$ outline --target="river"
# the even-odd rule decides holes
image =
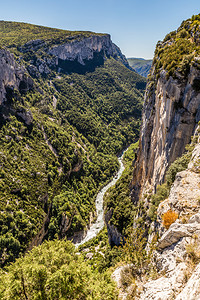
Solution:
[[[117,173],[112,180],[107,185],[103,187],[97,195],[95,202],[97,218],[95,223],[93,223],[87,232],[87,233],[84,239],[80,242],[75,244],[77,248],[80,244],[81,245],[93,238],[103,229],[104,225],[104,218],[103,201],[104,195],[111,186],[115,185],[115,184],[121,176],[125,168],[122,161],[123,157],[123,153],[124,154],[126,150],[124,150],[121,155],[121,156],[118,157],[119,165],[120,165],[119,169]]]

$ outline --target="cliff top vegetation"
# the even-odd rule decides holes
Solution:
[[[199,58],[200,52],[200,14],[198,15],[192,16],[192,18],[182,22],[181,26],[177,30],[167,34],[163,41],[158,41],[153,62],[155,69],[156,73],[159,77],[161,70],[167,71],[167,77],[171,76],[177,78],[178,74],[183,77],[187,77],[190,69],[190,65],[194,65],[195,67],[200,68],[200,62]]]
[[[25,23],[18,22],[0,21],[0,46],[1,46],[18,47],[26,43],[31,40],[35,40],[40,39],[44,41],[53,41],[61,43],[65,41],[71,41],[75,38],[81,39],[83,37],[88,37],[95,34],[101,36],[106,34],[90,32],[91,31],[72,31],[53,28],[36,25]]]

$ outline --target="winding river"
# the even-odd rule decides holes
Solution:
[[[96,222],[92,224],[87,233],[85,237],[80,243],[75,243],[76,247],[83,244],[93,238],[103,229],[104,225],[104,218],[103,201],[104,195],[109,188],[114,185],[121,176],[125,168],[122,161],[123,157],[123,153],[124,154],[126,150],[124,150],[121,155],[121,156],[118,157],[119,164],[120,166],[118,171],[114,178],[105,186],[103,187],[97,195],[96,200],[95,199],[97,217]]]

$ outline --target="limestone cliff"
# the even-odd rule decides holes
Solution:
[[[20,91],[21,92],[25,92],[31,88],[33,87],[33,82],[25,73],[25,69],[16,63],[15,58],[14,60],[14,55],[9,52],[8,50],[4,49],[0,49],[0,67],[1,65],[0,74],[0,105],[1,105],[10,99],[11,95],[13,94],[15,89]]]
[[[28,126],[30,126],[32,122],[32,115],[30,111],[23,108],[18,105],[18,108],[13,109],[13,99],[19,99],[21,95],[34,88],[34,83],[32,79],[28,76],[26,71],[24,67],[20,66],[14,59],[14,55],[10,53],[7,49],[0,49],[0,125],[9,117],[9,113],[11,112],[24,122]]]
[[[200,158],[200,143],[198,123],[200,119],[200,70],[199,66],[200,56],[199,38],[200,14],[182,23],[178,30],[167,35],[163,42],[158,42],[148,81],[145,97],[139,146],[131,184],[131,194],[134,204],[142,204],[145,209],[139,211],[137,217],[143,217],[142,227],[151,227],[145,232],[149,239],[146,247],[147,253],[150,249],[150,245],[157,239],[156,247],[151,256],[151,261],[157,272],[157,278],[145,278],[146,274],[136,282],[135,299],[199,299],[200,283],[199,263],[200,259],[200,188],[199,162]],[[169,195],[166,199],[161,201],[152,218],[145,212],[149,207],[149,200],[156,191],[158,186],[164,182],[168,167],[185,152],[185,146],[192,141],[190,152],[195,143],[190,162],[185,170],[177,173],[172,186],[168,183]]]
[[[198,140],[193,152],[192,157],[187,169],[184,171],[177,173],[175,181],[171,189],[169,197],[159,205],[158,210],[157,224],[156,229],[152,223],[153,232],[158,231],[160,237],[157,245],[157,249],[154,253],[154,260],[160,276],[157,280],[149,280],[143,287],[143,291],[140,295],[139,299],[169,299],[170,297],[174,299],[198,299],[200,285],[199,266],[200,228],[200,216],[199,212],[200,206],[199,200],[200,196],[200,191],[199,187],[200,183],[199,166],[200,151],[199,142],[199,129],[197,132]],[[164,225],[163,216],[170,211],[176,212],[178,219],[167,229]],[[162,276],[164,271],[165,276]]]
[[[94,33],[89,36],[79,35],[73,37],[73,39],[69,39],[68,37],[64,38],[62,42],[56,40],[50,43],[44,41],[40,39],[29,41],[19,48],[22,53],[34,52],[35,54],[28,67],[28,70],[31,75],[38,78],[41,74],[46,75],[50,73],[50,69],[54,69],[60,72],[64,72],[69,73],[74,72],[84,74],[85,72],[92,71],[98,66],[103,65],[106,57],[112,57],[123,64],[128,68],[132,70],[127,61],[125,56],[121,52],[120,48],[111,42],[111,38],[109,34],[96,34]],[[47,54],[41,56],[41,50]],[[38,51],[39,55],[36,55]]]
[[[198,52],[193,51],[190,48],[186,51],[187,55],[181,54],[179,58],[180,63],[178,65],[174,60],[167,62],[171,65],[165,65],[168,56],[171,57],[175,56],[178,51],[176,47],[182,47],[173,36],[169,39],[159,43],[156,50],[152,68],[148,80],[144,104],[138,156],[135,166],[132,183],[132,197],[137,201],[140,195],[146,191],[151,190],[155,192],[157,185],[163,183],[167,168],[176,158],[181,156],[184,151],[185,147],[190,141],[198,122],[200,119],[200,93],[199,84],[200,72],[198,62],[200,58]],[[191,34],[187,33],[189,35],[182,41],[191,44],[188,40]],[[182,29],[178,29],[176,37]]]

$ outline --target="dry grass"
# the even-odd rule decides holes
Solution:
[[[199,247],[198,247],[196,242],[192,243],[186,246],[186,251],[190,260],[192,264],[197,265],[198,262],[199,264],[200,260],[200,251]]]

